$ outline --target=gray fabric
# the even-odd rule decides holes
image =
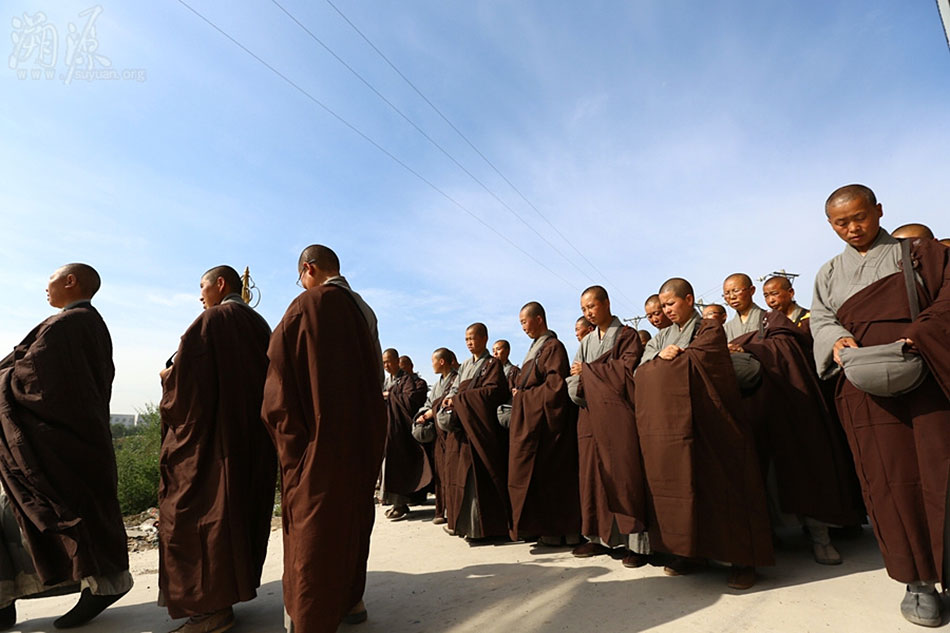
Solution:
[[[741,317],[737,314],[723,326],[726,334],[727,341],[731,341],[744,334],[758,331],[761,324],[766,315],[765,311],[753,302],[745,322],[742,321]]]
[[[878,396],[889,397],[905,394],[919,387],[928,374],[927,366],[919,355],[905,353],[903,342],[898,341],[889,344],[857,348],[843,348],[839,353],[846,378],[857,388],[867,393]]]
[[[509,377],[512,370],[516,369],[516,366],[509,361],[504,364],[503,369],[504,374],[507,380],[508,376]]]
[[[357,292],[353,291],[346,279],[342,276],[333,276],[324,281],[322,285],[334,285],[343,288],[349,292],[356,302],[368,325],[376,350],[376,356],[379,360],[378,373],[380,385],[382,386],[384,381],[384,371],[382,365],[382,351],[379,341],[377,317],[372,309],[362,298]]]
[[[761,364],[752,354],[744,352],[736,352],[729,354],[738,380],[740,388],[745,391],[754,390],[761,382]]]
[[[456,522],[455,531],[457,535],[474,539],[482,538],[484,536],[481,530],[480,511],[476,486],[474,475],[474,469],[470,467],[467,473],[463,499],[461,505],[462,509]]]
[[[458,377],[458,371],[452,370],[448,374],[441,376],[429,391],[426,403],[415,413],[414,420],[432,409],[433,403],[443,396],[443,395],[454,383]],[[422,424],[414,424],[411,431],[414,438],[421,443],[431,443],[436,437],[436,429],[435,431],[436,417],[440,413],[436,412],[436,416]]]
[[[460,384],[476,377],[481,371],[484,365],[491,357],[487,349],[477,358],[470,357],[463,361],[458,372],[458,379],[451,387],[448,393],[449,397],[458,393]]]
[[[552,337],[557,338],[556,333],[550,330],[548,330],[537,338],[533,340],[526,355],[522,364],[522,368],[525,368],[529,362],[535,358],[546,340]]]
[[[498,407],[497,414],[498,421],[500,426],[506,429],[510,428],[510,421],[511,417],[512,405],[508,404],[503,404]]]
[[[816,275],[810,322],[810,327],[814,340],[814,352],[817,370],[822,379],[836,375],[839,370],[833,359],[833,346],[839,339],[854,336],[837,321],[836,313],[849,298],[879,280],[900,271],[899,263],[901,255],[899,240],[892,237],[882,228],[866,254],[862,256],[857,250],[847,245],[842,252],[824,264]]]
[[[596,360],[613,349],[618,335],[623,326],[622,322],[614,316],[602,338],[600,334],[600,329],[596,328],[583,338],[572,362],[586,363]],[[586,407],[586,402],[582,397],[578,396],[579,376],[573,375],[567,378],[568,392],[575,404],[581,407]]]
[[[656,357],[664,349],[670,345],[676,345],[684,350],[692,340],[700,324],[702,318],[699,312],[694,311],[693,317],[681,328],[675,324],[669,326],[660,330],[646,345],[640,363],[641,365]]]

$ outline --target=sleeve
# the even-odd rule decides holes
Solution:
[[[659,347],[659,332],[658,335],[651,338],[647,343],[642,354],[639,365],[641,365],[656,357],[659,353],[661,351]]]
[[[839,339],[854,336],[840,324],[834,311],[831,306],[830,297],[831,280],[833,271],[830,261],[821,268],[816,276],[813,295],[813,301],[809,318],[811,332],[814,339],[813,349],[815,358],[817,372],[822,379],[827,379],[837,374],[840,369],[833,361],[833,346]]]

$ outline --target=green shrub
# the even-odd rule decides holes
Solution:
[[[113,442],[115,450],[118,474],[118,496],[121,510],[124,516],[135,514],[156,506],[159,481],[159,458],[161,443],[160,416],[157,407],[149,402],[140,413],[139,423],[133,434],[115,438]]]

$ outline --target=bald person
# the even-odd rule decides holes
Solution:
[[[458,379],[442,402],[436,421],[446,433],[446,453],[452,466],[445,474],[443,481],[446,498],[446,532],[476,542],[484,542],[496,538],[507,538],[510,515],[507,478],[508,452],[507,436],[497,417],[497,408],[512,396],[500,362],[491,356],[487,348],[488,330],[483,323],[477,322],[465,329],[465,344],[471,355],[460,366]]]
[[[458,379],[458,365],[454,352],[442,346],[434,351],[431,358],[433,373],[439,377],[429,392],[426,401],[416,414],[415,424],[417,427],[430,424],[434,426],[436,436],[427,450],[430,454],[433,467],[433,480],[435,499],[435,514],[432,523],[440,525],[446,523],[445,512],[445,497],[442,480],[450,465],[446,462],[445,443],[445,432],[435,424],[435,418],[443,399]]]
[[[59,268],[50,276],[47,291],[49,304],[60,311],[39,323],[0,365],[0,534],[0,629],[12,628],[16,623],[15,599],[81,592],[79,603],[53,623],[56,628],[73,628],[87,623],[132,588],[124,527],[117,494],[116,464],[109,422],[109,408],[114,371],[110,333],[91,300],[100,288],[100,275],[88,264],[74,263]]]
[[[810,311],[797,304],[795,300],[795,292],[790,280],[783,276],[772,276],[763,285],[763,296],[769,308],[783,313],[798,327],[807,328],[810,315]]]
[[[936,239],[931,229],[924,224],[914,223],[909,223],[896,228],[891,232],[891,236],[898,239],[914,238]]]
[[[658,330],[668,327],[671,323],[662,308],[658,294],[653,294],[646,299],[644,307],[646,316],[649,322]]]
[[[702,308],[702,319],[711,319],[719,321],[720,323],[724,325],[728,318],[726,310],[721,304],[708,304]]]
[[[732,563],[727,586],[746,590],[756,582],[755,566],[773,564],[773,553],[763,486],[752,429],[743,414],[739,390],[722,327],[711,319],[703,320],[695,309],[692,285],[683,278],[672,278],[663,283],[658,294],[664,311],[672,324],[658,333],[647,346],[636,374],[636,426],[639,434],[650,505],[650,541],[653,548],[676,556],[664,570],[669,576],[687,573],[695,559],[708,559]]]
[[[755,288],[750,277],[744,273],[735,273],[728,276],[723,283],[723,297],[729,306],[736,310],[736,315],[724,324],[727,340],[731,341],[741,335],[758,330],[766,313],[753,300]]]
[[[399,368],[408,375],[417,377],[418,379],[418,374],[414,370],[414,365],[412,359],[407,355],[403,355],[399,357]]]
[[[242,279],[231,266],[220,265],[205,272],[199,282],[200,300],[205,309],[182,335],[173,366],[161,372],[163,392],[160,408],[163,429],[160,458],[159,515],[159,577],[160,599],[172,618],[190,618],[174,632],[193,633],[223,629],[234,624],[233,604],[253,599],[259,586],[270,533],[277,469],[276,453],[260,417],[268,361],[267,354],[271,331],[265,320],[242,299]]]
[[[636,331],[626,326],[612,313],[608,293],[602,286],[591,286],[581,294],[580,303],[585,316],[595,327],[582,341],[575,355],[567,385],[573,402],[580,407],[577,426],[580,478],[579,476],[582,535],[589,541],[572,550],[575,557],[587,557],[610,554],[621,558],[626,567],[639,567],[645,563],[650,552],[649,541],[645,532],[645,517],[619,514],[610,508],[617,507],[618,498],[611,499],[605,477],[635,476],[637,485],[642,489],[642,479],[637,472],[621,471],[622,465],[617,463],[617,472],[606,473],[606,465],[610,463],[610,443],[622,444],[620,435],[633,429],[615,423],[607,410],[596,410],[597,406],[604,404],[601,399],[588,401],[584,394],[583,375],[586,365],[610,354],[618,346],[639,358],[642,347]],[[629,454],[627,458],[639,461],[638,454]],[[613,394],[613,399],[623,399],[622,394]]]
[[[950,247],[950,238],[943,238],[945,239],[940,239],[939,242],[940,244],[946,247]]]
[[[835,190],[825,202],[825,214],[831,229],[846,243],[843,251],[823,265],[816,276],[811,321],[817,370],[822,377],[838,376],[836,406],[851,447],[869,517],[879,541],[888,575],[906,586],[900,612],[910,622],[925,626],[941,625],[941,601],[934,584],[948,582],[947,472],[950,461],[950,359],[947,352],[946,334],[950,329],[950,251],[928,238],[895,239],[880,225],[884,210],[871,188],[855,183]],[[862,373],[854,359],[888,350],[877,372]],[[873,377],[886,374],[895,380],[889,384],[875,384]]]
[[[594,330],[594,327],[583,315],[577,319],[575,326],[575,335],[579,343],[586,335]]]
[[[649,331],[641,329],[637,332],[642,344],[645,346],[649,341],[652,337],[652,335]]]

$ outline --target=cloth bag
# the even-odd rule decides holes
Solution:
[[[857,348],[842,348],[839,353],[846,378],[857,388],[872,395],[884,397],[892,397],[906,394],[920,386],[928,374],[928,369],[923,359],[918,355],[907,353],[904,349],[905,345],[901,340],[889,344]]]

